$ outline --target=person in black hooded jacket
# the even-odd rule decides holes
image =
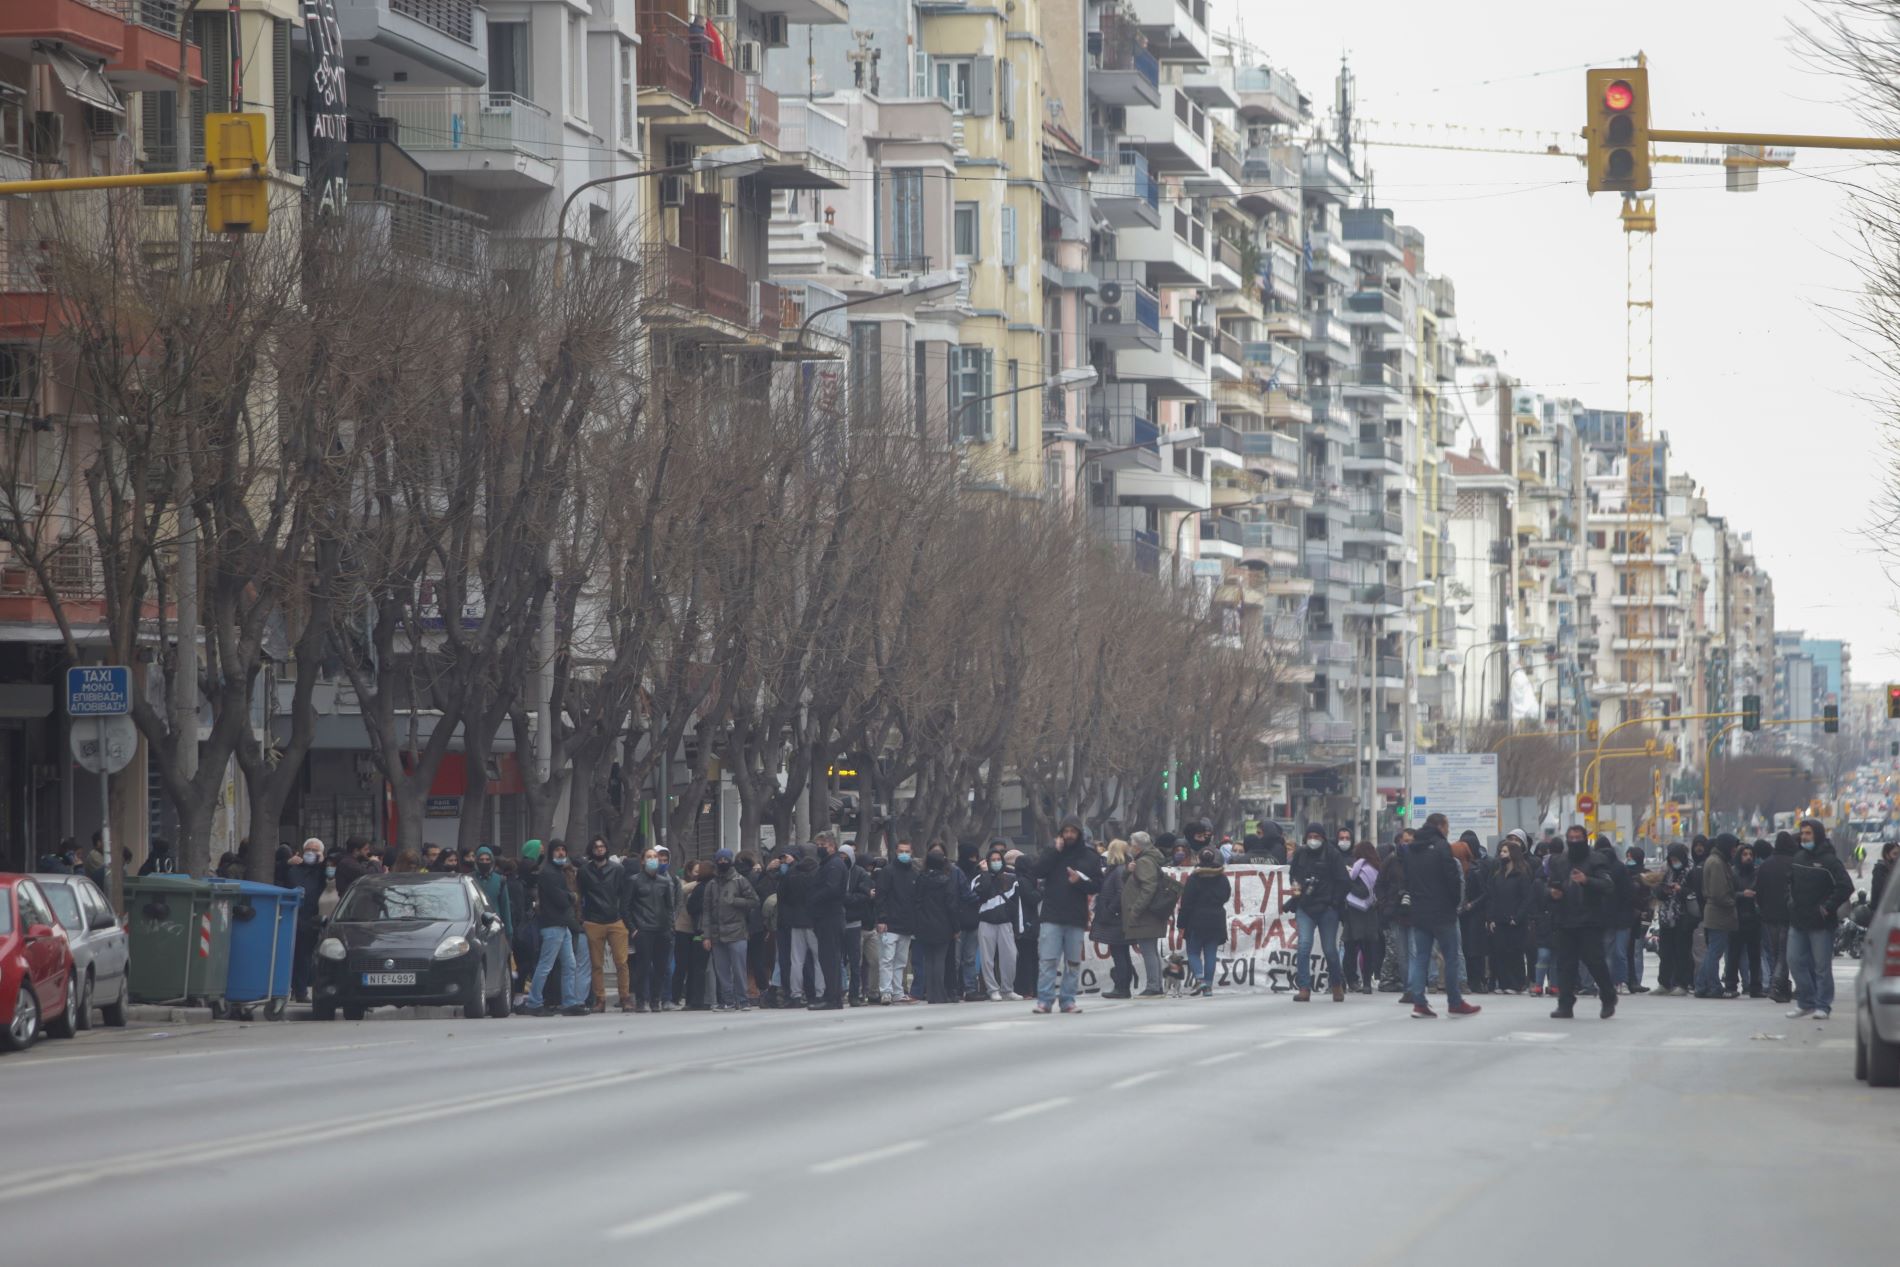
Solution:
[[[1428,1019],[1437,1017],[1426,999],[1427,979],[1434,947],[1444,956],[1447,1012],[1455,1016],[1474,1015],[1482,1009],[1465,1000],[1459,987],[1463,971],[1457,913],[1462,901],[1462,877],[1458,863],[1450,851],[1447,839],[1448,820],[1441,812],[1429,816],[1405,854],[1406,881],[1412,919],[1409,991],[1415,1018]]]
[[[933,844],[926,855],[924,872],[917,879],[917,916],[916,943],[921,949],[919,970],[923,976],[927,1002],[931,1004],[951,1003],[946,972],[946,960],[957,931],[958,885],[951,873],[949,860],[943,844]]]
[[[1579,961],[1588,968],[1599,991],[1602,1019],[1611,1019],[1617,1007],[1617,995],[1603,949],[1604,907],[1614,902],[1615,886],[1600,855],[1585,838],[1568,840],[1561,864],[1549,879],[1549,895],[1554,905],[1554,937],[1559,986],[1559,1006],[1551,1015],[1554,1020],[1572,1018],[1579,980]]]
[[[1788,904],[1790,927],[1788,945],[1789,965],[1795,991],[1795,1009],[1788,1014],[1790,1019],[1797,1019],[1811,1012],[1816,1020],[1828,1020],[1834,995],[1833,964],[1833,940],[1840,906],[1852,896],[1853,887],[1827,836],[1824,823],[1810,817],[1799,824],[1799,847],[1789,873]]]
[[[1064,1014],[1080,1011],[1076,1001],[1084,935],[1089,922],[1090,898],[1101,889],[1103,860],[1089,845],[1081,820],[1071,817],[1063,822],[1055,848],[1046,850],[1031,871],[1038,883],[1041,898],[1038,949],[1039,972],[1035,1013],[1047,1014],[1058,1001]]]
[[[1319,939],[1334,1002],[1345,1001],[1345,984],[1338,942],[1339,925],[1349,885],[1344,855],[1329,845],[1319,824],[1309,824],[1301,845],[1289,866],[1287,907],[1296,913],[1297,943],[1295,966],[1296,1002],[1307,1002],[1311,996],[1311,957],[1315,933]]]
[[[1490,887],[1484,915],[1490,940],[1492,965],[1501,991],[1520,994],[1525,989],[1527,964],[1526,947],[1533,916],[1533,894],[1535,882],[1527,852],[1528,843],[1522,831],[1513,831],[1506,836],[1499,849],[1499,862],[1490,879]]]

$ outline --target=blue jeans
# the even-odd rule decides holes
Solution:
[[[1539,987],[1554,985],[1555,971],[1554,967],[1553,948],[1549,946],[1538,946],[1533,983]]]
[[[981,982],[978,930],[958,933],[958,960],[961,978],[965,993],[969,993],[978,989]]]
[[[1039,927],[1038,938],[1039,970],[1037,992],[1038,1004],[1045,1008],[1055,1004],[1059,996],[1062,1007],[1074,1006],[1079,985],[1079,971],[1083,948],[1085,931],[1082,927],[1043,922]]]
[[[1327,986],[1344,983],[1338,944],[1339,915],[1336,909],[1326,908],[1316,912],[1296,911],[1297,949],[1295,972],[1296,986],[1301,990],[1310,990],[1311,968],[1310,960],[1314,935],[1317,929],[1327,967]]]
[[[565,1006],[574,1006],[583,1002],[579,956],[575,955],[573,938],[566,928],[546,928],[539,931],[539,952],[525,1005],[531,1010],[542,1007],[546,981],[556,966],[560,966],[562,997]]]
[[[1217,956],[1222,943],[1220,939],[1189,936],[1186,943],[1190,971],[1198,983],[1211,989],[1217,974]]]
[[[1618,931],[1618,940],[1622,953],[1621,962],[1627,963],[1627,974],[1625,979],[1633,992],[1642,985],[1645,965],[1642,930],[1632,927]]]
[[[1833,967],[1833,930],[1829,928],[1806,929],[1790,927],[1787,936],[1787,955],[1797,1006],[1806,1009],[1831,1010],[1834,994]]]
[[[1631,983],[1628,953],[1630,931],[1628,927],[1605,929],[1603,936],[1604,955],[1612,976],[1612,987]]]
[[[1416,1004],[1425,1005],[1427,981],[1434,943],[1445,959],[1444,983],[1448,1004],[1455,1008],[1464,1002],[1460,989],[1463,970],[1459,925],[1454,919],[1433,927],[1422,926],[1415,921],[1411,933],[1410,991]]]
[[[1722,961],[1727,951],[1730,935],[1729,930],[1705,928],[1705,954],[1697,970],[1694,986],[1694,993],[1699,996],[1720,995],[1721,991],[1721,971]]]

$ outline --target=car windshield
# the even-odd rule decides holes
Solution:
[[[54,910],[57,920],[68,931],[83,931],[86,923],[81,914],[77,897],[72,889],[62,884],[44,884],[42,888]]]
[[[393,920],[415,920],[438,921],[465,919],[469,916],[468,902],[462,884],[454,882],[429,882],[403,885],[353,885],[332,916],[338,922],[375,922]]]

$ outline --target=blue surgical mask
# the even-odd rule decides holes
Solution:
[[[334,878],[338,872],[335,866],[328,866],[325,870],[326,878]]]
[[[1232,853],[1232,845],[1224,843],[1219,848],[1220,854],[1224,861],[1231,859]]]
[[[787,875],[791,869],[790,864],[781,862],[778,868],[780,875]]]
[[[658,859],[650,859],[644,860],[644,869],[649,873],[658,873],[661,868],[661,864]]]
[[[1000,873],[1004,868],[1004,861],[999,859],[990,860],[989,869],[993,872]]]
[[[912,853],[905,851],[900,851],[897,855],[897,862],[903,865],[909,865],[913,859]]]
[[[1811,852],[1817,848],[1817,842],[1811,839],[1805,839],[1800,842],[1800,846],[1803,850]]]
[[[568,865],[569,859],[565,856],[557,856],[550,859],[554,865],[564,867]]]

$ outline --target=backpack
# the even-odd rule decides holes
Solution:
[[[1154,913],[1172,913],[1184,891],[1183,883],[1170,874],[1166,868],[1161,868],[1154,896],[1150,905],[1150,911]]]

